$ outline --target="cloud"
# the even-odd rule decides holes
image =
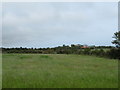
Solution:
[[[79,43],[84,44],[107,45],[111,45],[112,36],[115,31],[117,31],[117,13],[118,15],[117,8],[117,3],[87,3],[37,3],[27,3],[23,2],[25,3],[4,3],[3,6],[3,46],[8,47],[16,47],[20,46],[27,47],[41,47],[56,46],[64,44]]]

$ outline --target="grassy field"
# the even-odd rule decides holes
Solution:
[[[62,55],[52,54],[47,55],[31,54],[3,54],[2,60],[3,64],[3,88],[117,88],[118,86],[118,62],[117,60],[113,60],[95,57],[94,56],[74,55]]]
[[[0,52],[0,90],[2,87],[2,54]]]

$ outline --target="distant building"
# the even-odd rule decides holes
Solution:
[[[84,45],[80,48],[89,48],[89,46],[88,45]]]

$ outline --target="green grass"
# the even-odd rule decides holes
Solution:
[[[49,55],[29,54],[3,54],[3,80],[2,82],[3,88],[117,88],[118,86],[118,62],[117,60],[113,60],[91,56],[77,55],[63,55],[53,54]]]
[[[2,87],[2,54],[0,52],[0,90]]]

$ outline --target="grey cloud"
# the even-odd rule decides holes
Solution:
[[[4,6],[3,11],[4,9],[3,16],[3,46],[12,47],[16,46],[39,47],[55,46],[63,44],[79,43],[84,44],[84,43],[89,44],[110,45],[113,32],[117,29],[117,3],[4,3],[3,6]],[[103,36],[98,36],[101,34]],[[101,41],[101,43],[99,42],[97,41]],[[104,32],[105,34],[102,33]]]

